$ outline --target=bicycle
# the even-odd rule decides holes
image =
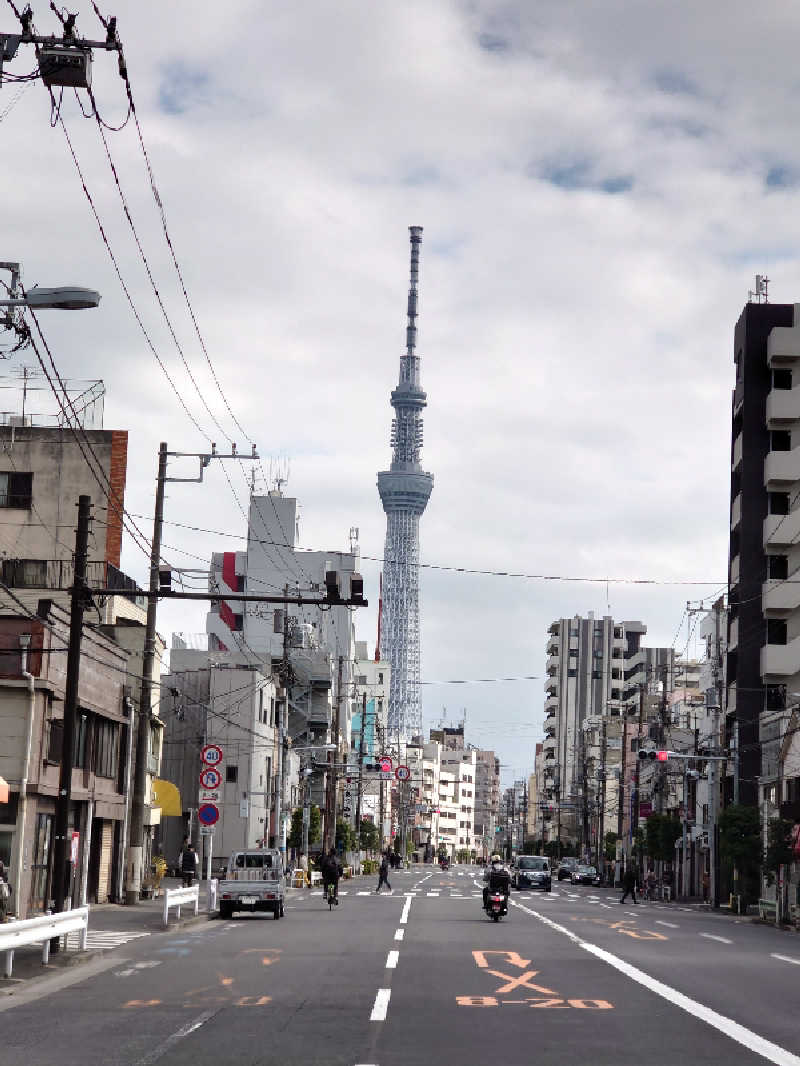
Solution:
[[[336,884],[333,882],[328,882],[326,888],[326,898],[330,911],[334,905],[338,905],[338,900],[336,894]]]

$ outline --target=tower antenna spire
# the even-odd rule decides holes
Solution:
[[[392,460],[390,470],[378,473],[378,489],[387,518],[380,639],[381,658],[388,660],[391,666],[389,700],[388,728],[390,735],[398,735],[407,740],[422,732],[420,681],[419,570],[419,520],[425,509],[433,488],[433,476],[422,469],[420,462],[423,437],[422,413],[428,401],[421,386],[420,361],[417,351],[418,292],[420,249],[423,230],[421,226],[410,226],[410,277],[407,308],[406,351],[401,357],[398,384],[390,395],[395,414],[391,431]]]

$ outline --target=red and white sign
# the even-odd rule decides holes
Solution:
[[[223,755],[222,749],[217,745],[211,744],[203,747],[201,754],[201,761],[207,765],[213,767],[217,766],[222,761]]]
[[[200,804],[208,803],[215,804],[221,803],[222,799],[222,793],[218,790],[213,790],[201,789],[199,793],[199,800]]]
[[[73,865],[77,863],[78,859],[79,843],[80,835],[78,831],[72,831],[70,842],[70,861]]]
[[[406,781],[411,777],[410,770],[407,766],[401,765],[396,768],[395,775],[398,781]]]
[[[212,767],[207,767],[202,770],[199,778],[200,784],[202,789],[206,789],[213,790],[218,789],[221,783],[221,775],[219,771]]]
[[[393,763],[391,757],[387,756],[380,757],[379,763],[381,771],[386,772],[391,772],[393,768]]]

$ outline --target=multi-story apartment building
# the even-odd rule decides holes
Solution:
[[[287,816],[298,803],[298,759],[285,748],[282,757],[279,748],[279,725],[285,693],[277,679],[253,666],[246,656],[227,654],[220,661],[210,662],[207,652],[173,648],[171,652],[171,672],[162,679],[163,691],[169,695],[162,775],[179,787],[184,809],[183,819],[167,818],[164,833],[164,854],[171,863],[178,856],[183,835],[188,833],[207,855],[210,849],[217,860],[215,867],[237,848],[253,847],[263,840],[276,847],[282,844],[282,828],[276,819],[278,790],[282,787],[281,814]],[[213,832],[213,846],[201,835],[197,819],[200,796],[201,748],[212,743],[221,747],[224,756],[218,768],[223,778],[216,797],[205,799],[219,808],[219,819]]]
[[[474,846],[479,857],[488,858],[495,846],[500,787],[500,766],[499,759],[493,751],[477,749],[476,754]]]
[[[388,662],[369,657],[367,641],[355,641],[354,684],[352,692],[350,749],[348,764],[354,768],[354,773],[348,776],[357,778],[360,764],[364,762],[372,763],[383,754],[387,738],[387,724],[390,666]],[[379,826],[381,809],[387,816],[387,783],[374,773],[364,774],[361,770],[361,816]],[[351,803],[349,811],[342,810],[355,826],[356,804]],[[387,829],[386,825],[380,827],[381,836],[386,836]],[[363,736],[362,740],[362,713],[364,717]]]
[[[800,683],[800,597],[792,578],[800,564],[800,502],[800,304],[747,303],[734,330],[735,385],[732,408],[732,429],[726,725],[726,744],[738,748],[736,779],[729,779],[726,798],[751,805],[770,800],[776,784],[776,761],[771,755],[788,724],[787,692],[796,692]],[[769,745],[764,759],[763,745]]]
[[[577,846],[584,824],[585,793],[582,761],[583,723],[588,718],[626,718],[639,712],[640,694],[648,684],[659,682],[671,688],[674,669],[674,650],[645,648],[640,644],[647,628],[640,621],[615,622],[609,615],[597,620],[591,612],[586,618],[578,617],[553,621],[548,630],[545,715],[543,814],[548,814],[563,845]],[[551,827],[547,837],[554,839]]]
[[[455,841],[456,851],[463,850],[476,853],[474,828],[475,814],[476,764],[476,750],[452,749],[445,748],[441,755],[442,773],[452,773],[454,784],[454,797],[457,796],[458,806],[458,832]]]

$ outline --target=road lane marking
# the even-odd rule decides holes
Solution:
[[[630,978],[669,1002],[721,1032],[732,1040],[746,1047],[778,1066],[800,1066],[800,1057],[761,1036],[730,1018],[720,1014],[651,976],[608,951],[581,939],[578,935],[541,914],[514,901],[513,904],[551,928],[565,936],[584,950],[600,959]]]
[[[402,941],[404,938],[405,929],[396,929],[394,936],[395,941]]]
[[[370,891],[365,891],[361,890],[363,891],[358,891],[358,896],[368,896],[372,894]]]
[[[726,944],[731,944],[734,942],[731,940],[723,937],[705,933],[698,934],[702,937],[716,941]]]
[[[204,1012],[172,1034],[159,1045],[136,1062],[135,1066],[150,1066],[159,1059],[178,1042],[198,1029],[221,1011],[221,1007],[217,1007]]]
[[[396,969],[399,958],[399,950],[392,950],[388,952],[386,964],[386,969]]]
[[[378,989],[370,1018],[370,1021],[383,1021],[386,1019],[391,993],[391,989],[387,988]]]
[[[400,924],[404,925],[407,924],[410,908],[412,901],[413,897],[407,895],[403,910],[400,919]]]
[[[655,920],[654,924],[659,924],[671,928],[680,928],[677,924],[665,921],[659,920]]]
[[[783,961],[791,963],[796,965],[800,965],[800,959],[794,958],[780,954],[775,953],[771,953],[771,957]]]

